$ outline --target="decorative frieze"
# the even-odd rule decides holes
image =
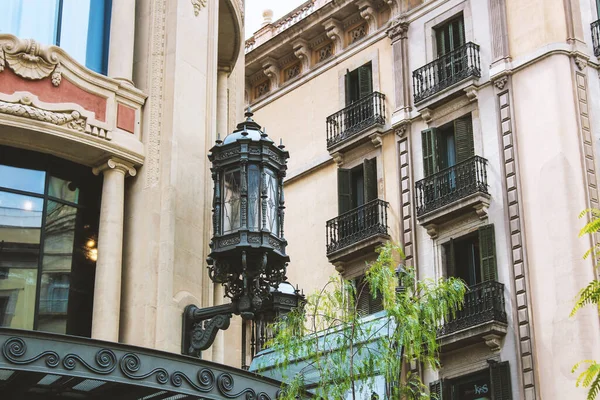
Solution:
[[[255,98],[258,98],[270,92],[270,82],[267,80],[255,86]]]
[[[289,67],[284,70],[284,80],[287,81],[292,79],[300,75],[301,68],[300,63],[295,64]]]
[[[367,24],[363,24],[349,31],[348,32],[348,42],[349,44],[353,44],[359,41],[367,35]]]
[[[62,79],[62,73],[58,55],[56,51],[58,48],[54,46],[44,46],[32,39],[23,39],[12,37],[12,40],[4,43],[0,46],[0,72],[3,72],[5,65],[9,67],[20,77],[31,80],[39,80],[51,76],[51,81],[54,86],[59,86]]]
[[[333,43],[329,43],[315,51],[317,63],[323,62],[329,58],[333,55]]]

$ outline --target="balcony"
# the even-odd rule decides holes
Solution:
[[[387,209],[389,204],[383,200],[376,199],[326,222],[326,241],[327,255],[331,263],[348,261],[358,256],[372,251],[379,245],[389,239],[387,221]]]
[[[597,57],[600,57],[600,19],[591,24],[592,38],[594,55]]]
[[[437,226],[473,209],[482,219],[486,216],[490,201],[487,180],[487,160],[478,156],[474,156],[453,166],[440,171],[415,183],[416,193],[416,205],[417,217],[420,223],[427,228],[429,234],[434,238],[437,234]]]
[[[375,133],[382,133],[382,128],[385,124],[385,95],[378,92],[374,92],[347,107],[326,118],[327,142],[327,148],[331,154],[342,150],[346,150],[353,146],[368,140]]]
[[[443,350],[447,351],[483,340],[492,350],[496,351],[500,349],[500,341],[507,331],[507,315],[505,311],[504,285],[495,281],[488,281],[471,286],[465,296],[463,308],[447,321],[438,331],[438,336]]]
[[[474,80],[481,77],[479,46],[473,42],[469,42],[444,55],[430,63],[414,71],[413,72],[413,81],[414,101],[415,105],[422,103],[426,100],[439,93],[446,92],[447,89],[456,87],[457,90],[451,93],[455,94],[473,83],[468,81],[466,87],[458,87],[458,84],[470,78]],[[429,103],[424,106],[430,106],[434,105]]]

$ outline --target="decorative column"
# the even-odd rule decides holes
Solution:
[[[92,328],[92,338],[97,339],[118,342],[119,336],[119,323],[121,288],[124,207],[124,188],[126,175],[135,176],[136,171],[131,164],[117,159],[111,158],[105,163],[93,169],[95,175],[102,173],[104,177],[103,182],[98,241],[98,258],[96,264]]]
[[[228,78],[230,71],[230,69],[226,67],[219,67],[217,75],[217,132],[224,137],[229,132],[228,127]],[[224,332],[217,332],[212,347],[212,362],[223,363],[224,361]],[[213,299],[213,305],[216,306],[223,304],[225,297],[224,289],[222,285],[218,284],[214,284]]]
[[[394,112],[403,112],[404,116],[400,119],[410,119],[408,115],[411,109],[411,79],[408,61],[408,44],[407,35],[409,24],[402,18],[398,18],[392,22],[391,26],[387,31],[387,36],[391,39],[392,45],[393,60],[395,91],[395,108]]]
[[[117,0],[119,1],[112,1],[108,66],[108,76],[120,80],[133,84],[132,78],[133,74],[134,41],[135,23],[135,0]]]

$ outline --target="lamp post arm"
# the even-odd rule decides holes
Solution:
[[[219,330],[225,330],[229,327],[232,314],[237,312],[237,307],[232,303],[210,307],[200,308],[194,305],[187,305],[183,313],[182,340],[182,354],[199,357],[202,351],[207,349],[212,345]]]

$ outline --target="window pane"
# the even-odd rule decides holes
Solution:
[[[9,193],[0,192],[0,326],[24,329],[33,329],[38,261],[40,249],[40,237],[43,201],[37,198]]]
[[[67,181],[54,177],[50,177],[48,191],[48,195],[54,197],[74,203],[78,203],[79,193],[79,188],[77,188],[73,182]]]
[[[46,221],[44,228],[44,248],[42,264],[42,275],[39,302],[38,330],[59,333],[67,333],[67,311],[70,283],[70,279],[73,257],[77,208],[52,201],[48,201]]]
[[[2,187],[36,193],[43,194],[44,190],[45,176],[45,172],[41,171],[18,168],[4,165],[0,165],[0,187]]]
[[[267,211],[266,215],[267,219],[267,229],[277,236],[279,234],[278,217],[277,219],[278,211],[278,196],[277,179],[270,170],[267,170],[266,178],[267,192]]]
[[[0,33],[9,33],[24,39],[34,39],[43,44],[55,44],[56,38],[56,24],[58,12],[58,0],[2,0],[2,12],[0,12]]]
[[[61,25],[60,46],[64,49],[74,58],[82,64],[86,66],[86,57],[88,41],[88,29],[90,17],[90,0],[64,0],[63,4]]]
[[[260,217],[259,219],[260,211],[260,170],[258,166],[253,164],[248,167],[248,229],[256,231],[260,230]]]
[[[231,232],[240,228],[240,170],[226,173],[225,174],[223,196],[224,196],[223,219],[223,233]]]

